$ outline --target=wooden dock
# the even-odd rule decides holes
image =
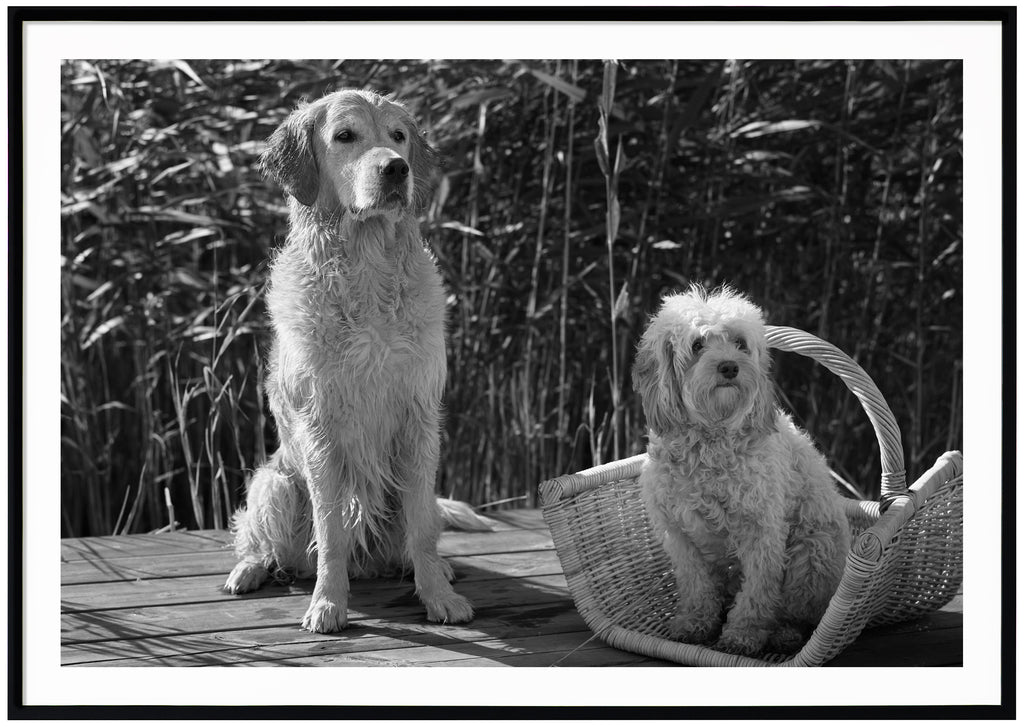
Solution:
[[[62,541],[61,594],[61,664],[88,666],[191,666],[214,665],[265,666],[678,666],[610,648],[594,637],[574,608],[548,531],[538,510],[499,512],[500,529],[490,533],[445,532],[439,546],[457,574],[456,589],[475,603],[476,619],[468,625],[440,625],[427,622],[410,580],[353,580],[349,628],[340,634],[315,635],[298,628],[314,584],[303,580],[289,586],[273,585],[243,596],[230,596],[219,590],[234,562],[225,531],[184,531],[164,534],[68,539]],[[829,666],[957,666],[962,664],[962,596],[944,609],[921,620],[866,632]]]

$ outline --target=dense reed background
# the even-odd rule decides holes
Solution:
[[[962,67],[959,61],[226,61],[68,61],[62,68],[62,310],[61,515],[63,536],[137,532],[168,525],[223,528],[243,495],[245,476],[275,444],[259,386],[268,331],[262,296],[268,254],[283,238],[286,220],[282,193],[253,170],[263,141],[299,99],[350,85],[394,93],[414,110],[448,161],[422,225],[448,284],[450,331],[446,437],[438,490],[475,503],[536,504],[536,486],[542,479],[643,450],[643,416],[628,379],[636,338],[664,292],[694,283],[736,285],[766,309],[770,321],[815,332],[854,356],[879,384],[902,427],[910,477],[961,441],[962,264]],[[877,496],[877,445],[858,403],[830,373],[787,353],[775,359],[782,399],[828,454],[836,473],[863,496]]]

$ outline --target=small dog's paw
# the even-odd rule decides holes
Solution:
[[[677,614],[670,623],[670,633],[673,639],[686,643],[697,644],[707,644],[712,642],[720,629],[721,623],[719,618],[701,619],[696,618],[691,614]]]
[[[438,623],[465,623],[471,621],[474,615],[471,603],[463,596],[452,591],[442,597],[434,599],[423,599],[426,607],[428,620]]]
[[[347,609],[327,599],[313,599],[302,621],[302,628],[315,633],[330,633],[343,630],[347,625]]]
[[[242,561],[235,566],[229,575],[223,588],[229,594],[239,594],[253,591],[260,587],[268,575],[268,569],[257,563]]]
[[[802,633],[795,626],[789,625],[783,625],[771,633],[767,641],[768,650],[782,654],[791,654],[797,652],[801,647],[805,640]]]
[[[726,653],[739,655],[752,656],[763,651],[767,638],[767,633],[762,629],[731,629],[727,627],[713,646],[714,650]]]

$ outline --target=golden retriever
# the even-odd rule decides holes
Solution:
[[[438,462],[441,398],[446,377],[444,288],[433,258],[420,238],[415,210],[425,202],[438,156],[421,137],[416,122],[405,108],[370,91],[342,90],[298,107],[270,137],[260,167],[290,195],[288,239],[272,261],[268,302],[274,335],[265,388],[280,437],[280,448],[253,476],[247,488],[247,505],[232,520],[238,562],[224,586],[232,594],[256,589],[271,575],[280,580],[316,574],[316,584],[301,626],[313,632],[333,632],[346,628],[350,575],[370,577],[413,567],[416,591],[432,622],[468,622],[474,614],[469,601],[451,588],[452,568],[438,556],[437,542],[444,519],[471,529],[490,529],[490,523],[463,504],[435,499],[434,484]]]

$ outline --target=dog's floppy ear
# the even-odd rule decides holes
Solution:
[[[413,172],[414,182],[414,204],[417,209],[423,209],[429,203],[431,191],[440,169],[445,163],[441,154],[426,141],[424,132],[420,130],[415,120],[410,114],[408,120],[411,129],[410,154],[409,163]]]
[[[643,335],[639,344],[632,371],[633,389],[640,394],[648,426],[657,434],[662,434],[682,424],[686,418],[681,389],[675,372],[675,350],[671,340],[665,332],[659,336],[652,325]]]
[[[287,192],[304,205],[313,206],[319,193],[319,171],[313,145],[313,136],[315,117],[307,107],[301,107],[295,111],[273,132],[259,161],[259,167],[263,174],[277,183]]]

